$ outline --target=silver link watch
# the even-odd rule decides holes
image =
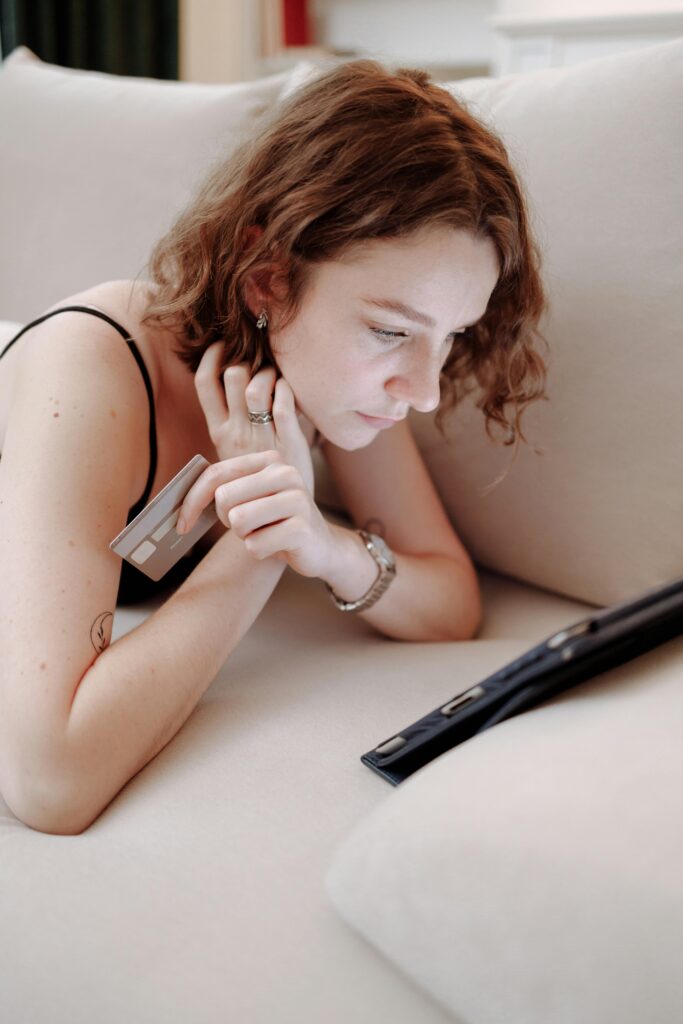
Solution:
[[[357,612],[369,609],[386,591],[396,575],[396,563],[393,553],[381,536],[358,529],[355,531],[362,539],[368,551],[375,561],[378,567],[378,575],[374,583],[364,596],[354,601],[346,601],[338,597],[326,582],[325,585],[334,603],[339,610],[346,612]]]

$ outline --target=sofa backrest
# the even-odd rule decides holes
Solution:
[[[11,54],[0,68],[0,120],[3,156],[0,165],[0,317],[26,321],[65,296],[105,280],[134,277],[144,270],[151,249],[190,197],[210,165],[247,135],[260,115],[271,108],[291,77],[287,72],[244,84],[208,85],[158,81],[66,69],[41,62],[23,46]]]
[[[436,431],[431,414],[411,417],[416,436],[454,525],[479,565],[596,605],[622,600],[683,573],[683,488],[681,484],[683,408],[678,392],[683,375],[683,281],[683,136],[679,124],[683,97],[683,40],[560,69],[454,83],[449,87],[504,138],[525,187],[543,257],[543,275],[550,302],[541,328],[550,346],[548,401],[533,404],[522,421],[528,439],[500,485],[488,487],[509,466],[510,450],[488,440],[474,393],[447,420],[446,440]],[[68,294],[107,279],[142,273],[151,247],[189,197],[211,161],[238,143],[262,114],[315,71],[305,68],[253,82],[222,86],[154,82],[55,68],[19,49],[0,69],[0,118],[4,154],[0,169],[0,318],[26,320]],[[329,482],[318,464],[318,493],[330,493]]]
[[[451,89],[502,136],[524,182],[543,259],[543,276],[550,304],[540,327],[550,346],[548,401],[533,403],[522,418],[530,446],[522,446],[507,476],[496,488],[487,489],[509,464],[511,450],[488,441],[474,394],[452,416],[444,443],[429,417],[415,416],[412,421],[421,447],[454,522],[478,564],[563,594],[600,605],[615,602],[683,574],[683,334],[683,130],[683,39],[562,69],[453,83]]]

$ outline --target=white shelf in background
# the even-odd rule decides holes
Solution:
[[[547,18],[528,15],[507,16],[499,14],[488,19],[488,24],[496,34],[496,51],[493,75],[527,72],[543,68],[569,66],[589,59],[640,48],[683,37],[683,12]]]

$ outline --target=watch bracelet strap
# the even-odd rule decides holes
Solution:
[[[345,601],[337,595],[329,584],[324,583],[333,601],[340,611],[358,612],[366,610],[373,606],[386,591],[395,577],[396,573],[395,567],[384,571],[377,558],[368,545],[372,543],[366,531],[356,529],[355,531],[362,539],[366,548],[377,564],[378,574],[374,582],[364,596],[354,601]]]

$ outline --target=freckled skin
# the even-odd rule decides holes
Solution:
[[[466,231],[443,226],[414,233],[407,239],[376,239],[352,248],[344,257],[314,265],[297,315],[287,323],[281,320],[279,303],[273,302],[269,340],[279,368],[291,388],[302,412],[332,444],[349,451],[365,447],[377,436],[377,427],[365,423],[357,413],[394,419],[404,418],[411,407],[425,413],[437,407],[439,400],[439,374],[453,343],[453,333],[482,317],[499,276],[498,258],[492,240],[477,238]],[[429,329],[396,315],[380,314],[365,303],[369,281],[373,282],[371,298],[400,299],[430,316],[435,325]],[[400,333],[391,342],[377,337],[376,327]]]

